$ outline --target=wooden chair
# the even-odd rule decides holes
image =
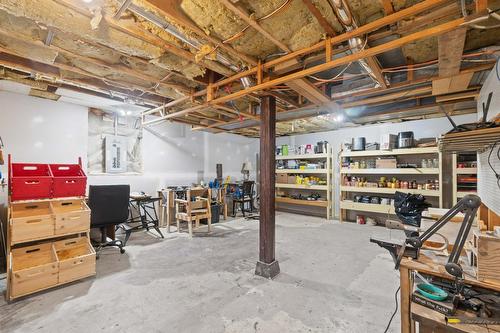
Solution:
[[[186,199],[175,199],[177,230],[180,233],[180,222],[188,222],[188,227],[189,235],[193,236],[193,227],[192,223],[195,222],[195,228],[199,227],[201,219],[207,219],[209,233],[211,230],[211,189],[188,189],[186,195]],[[167,229],[168,231],[168,224]]]
[[[243,216],[245,216],[245,203],[249,203],[250,207],[250,212],[253,212],[254,209],[253,204],[253,194],[255,182],[253,181],[244,181],[242,187],[241,195],[238,199],[237,197],[233,198],[233,217],[237,216],[236,215],[236,204],[240,203]]]

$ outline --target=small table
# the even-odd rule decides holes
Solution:
[[[477,333],[487,333],[488,331],[484,326],[478,325],[467,325],[463,324],[453,325],[447,325],[445,321],[444,315],[415,303],[411,302],[411,297],[413,289],[413,271],[446,279],[453,280],[453,277],[446,272],[443,263],[437,263],[431,257],[426,255],[422,250],[418,260],[414,260],[405,258],[401,261],[400,270],[400,281],[401,289],[400,293],[401,315],[401,333],[412,333],[416,332],[415,323],[417,320],[420,324],[420,333],[434,332],[435,333],[449,332],[458,333],[468,332]],[[498,292],[500,292],[500,284],[485,282],[476,279],[465,275],[464,283]],[[490,325],[490,332],[500,331],[500,325]]]
[[[143,196],[131,196],[129,203],[130,217],[128,221],[120,226],[126,233],[123,245],[125,246],[133,230],[146,229],[148,232],[150,228],[155,229],[161,238],[165,238],[159,228],[159,220],[155,205],[160,202],[160,198],[155,198],[145,195]],[[133,213],[135,211],[139,214],[134,218]],[[134,226],[129,224],[138,224]]]

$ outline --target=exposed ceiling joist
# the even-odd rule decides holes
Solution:
[[[206,68],[225,75],[231,75],[232,71],[228,69],[222,70],[222,66],[217,66],[212,62],[204,60],[197,62],[194,54],[187,50],[181,48],[166,41],[160,37],[136,25],[129,25],[124,24],[105,13],[104,14],[102,19],[108,27],[125,34],[135,39],[143,41],[181,58],[205,67]],[[69,0],[52,0],[63,6],[79,14],[87,17],[89,21],[93,18],[93,14],[88,9],[77,6],[75,3]]]
[[[437,36],[455,29],[465,22],[465,18],[459,18],[446,23],[429,28],[388,42],[347,56],[331,60],[322,64],[311,67],[298,72],[287,75],[271,80],[262,83],[230,94],[213,99],[213,100],[206,104],[221,103],[240,98],[250,93],[256,92],[295,80],[310,75],[318,73],[362,59],[395,49],[414,41],[434,36]],[[362,27],[351,32],[355,35]]]
[[[88,77],[85,79],[76,79],[66,80],[62,78],[60,69],[58,67],[26,59],[19,56],[10,54],[1,48],[0,49],[0,64],[9,68],[29,73],[35,73],[46,77],[55,82],[59,80],[66,83],[72,82],[75,86],[82,86],[106,94],[111,97],[119,95],[124,99],[128,96],[137,100],[145,102],[149,104],[163,104],[166,100],[162,97],[146,93],[139,96],[139,94],[135,94],[129,90],[106,84],[99,79],[92,77]]]
[[[328,36],[335,36],[336,34],[335,30],[333,28],[323,15],[321,13],[311,0],[303,0],[303,2],[311,13],[312,13]]]
[[[391,0],[379,0],[383,7],[384,11],[386,15],[389,15],[394,13],[394,9]]]
[[[235,14],[279,48],[283,51],[287,52],[291,52],[289,47],[277,39],[272,36],[272,34],[267,31],[255,20],[250,17],[248,13],[246,13],[244,9],[234,4],[229,0],[220,0],[222,4]],[[305,78],[301,78],[288,83],[287,84],[289,87],[301,95],[307,98],[311,102],[317,105],[324,104],[330,102],[330,99],[322,92],[313,85]]]
[[[218,46],[227,52],[251,65],[256,65],[257,61],[253,58],[249,56],[237,51],[228,44],[224,43],[215,37],[208,35],[189,18],[184,14],[180,8],[180,0],[145,0],[150,4],[160,11],[172,22],[185,27],[193,32],[197,35],[208,40],[217,46]]]

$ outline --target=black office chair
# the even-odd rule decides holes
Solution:
[[[249,204],[250,208],[249,212],[253,212],[254,208],[253,204],[254,200],[253,195],[254,197],[254,188],[255,182],[253,181],[244,181],[242,186],[241,193],[240,197],[236,198],[233,198],[233,217],[237,216],[236,215],[236,204],[240,203],[242,213],[245,218],[245,203]]]
[[[124,245],[121,240],[107,241],[106,227],[118,225],[127,221],[129,214],[129,209],[130,185],[104,185],[100,186],[92,185],[89,188],[89,200],[88,204],[91,211],[91,228],[100,228],[101,234],[101,239],[100,243],[94,245],[97,253],[105,247],[112,246],[119,247],[121,254],[125,253]]]

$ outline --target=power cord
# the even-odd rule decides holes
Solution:
[[[400,287],[397,288],[395,295],[395,310],[390,319],[387,325],[385,331],[384,329],[384,333],[387,333],[389,329],[392,322],[392,321],[397,313],[398,309],[398,294],[400,290]]]

